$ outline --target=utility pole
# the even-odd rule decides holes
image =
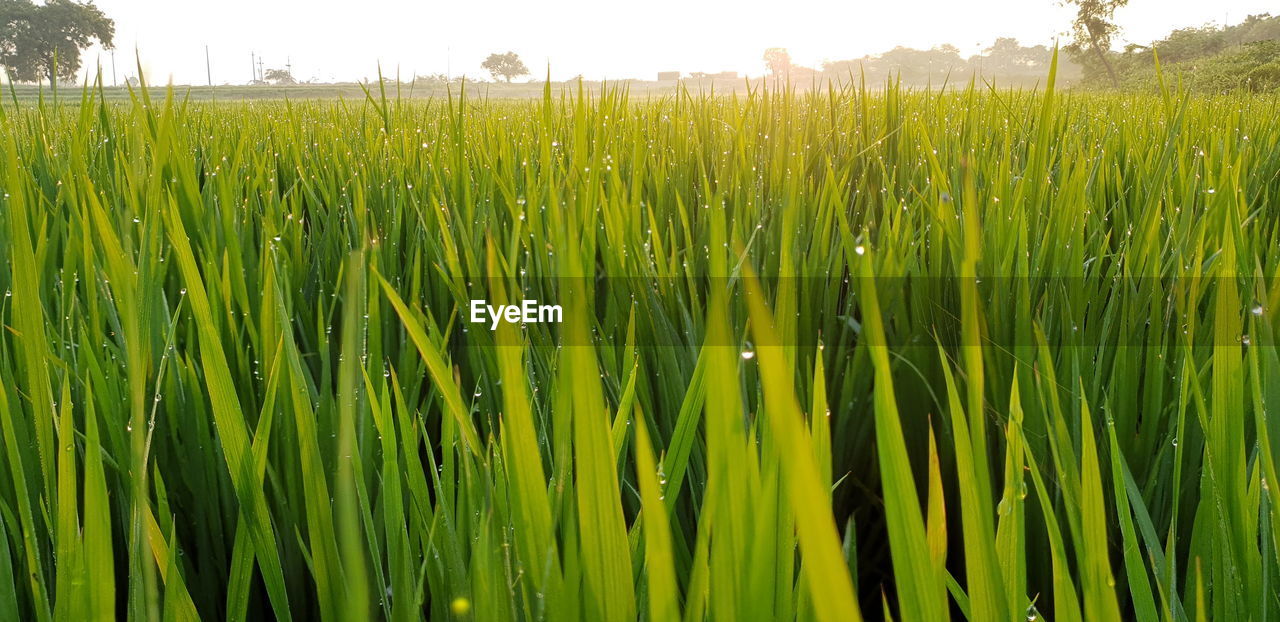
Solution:
[[[213,85],[211,74],[211,64],[209,46],[207,45],[205,46],[206,58],[206,68],[208,84],[211,88]]]
[[[112,49],[111,52],[112,69],[113,87],[117,87],[118,86],[116,70],[116,66],[114,49]]]
[[[257,79],[256,75],[257,69],[257,64],[255,52],[251,51],[251,80],[250,84],[256,83]]]

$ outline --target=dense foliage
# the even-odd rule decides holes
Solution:
[[[1221,93],[1239,91],[1262,93],[1280,92],[1280,16],[1252,15],[1239,24],[1227,27],[1211,26],[1179,29],[1149,46],[1130,44],[1123,53],[1115,52],[1109,56],[1120,78],[1120,87],[1132,90],[1156,90],[1162,72],[1166,79],[1179,82],[1189,90],[1205,93]],[[1085,86],[1100,86],[1106,84],[1104,70],[1085,53],[1076,57],[1084,65],[1084,74],[1081,84]]]
[[[29,0],[0,0],[0,62],[10,80],[28,82],[74,80],[80,71],[82,51],[95,42],[109,49],[114,41],[115,23],[91,2],[79,2],[75,0],[46,0],[39,5]]]
[[[585,620],[895,619],[1258,620],[1280,616],[1279,355],[1273,335],[1280,302],[1280,103],[1274,98],[991,91],[913,92],[891,87],[632,100],[616,89],[507,102],[470,99],[188,104],[178,100],[5,106],[0,147],[0,619],[162,618]],[[523,289],[565,305],[566,322],[489,330],[465,322],[467,299],[507,300]]]

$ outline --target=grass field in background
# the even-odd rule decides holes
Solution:
[[[893,85],[873,91],[859,86],[642,97],[617,88],[505,102],[458,94],[418,102],[377,91],[348,100],[207,104],[137,93],[131,102],[103,103],[94,90],[68,103],[4,103],[0,147],[0,619],[651,620],[1274,620],[1280,619],[1280,355],[1274,336],[1280,299],[1280,100],[1274,97],[1105,94],[995,90],[917,91]],[[565,307],[565,323],[489,328],[467,322],[468,299],[516,300],[526,291]]]
[[[285,100],[346,99],[356,103],[365,100],[367,87],[376,88],[379,81],[376,77],[365,83],[352,82],[323,84],[269,85],[176,85],[171,87],[177,99],[194,102],[212,101],[234,103]],[[622,80],[605,82],[597,81],[583,81],[584,88],[595,94],[603,88],[625,88],[631,97],[658,97],[675,95],[683,90],[719,94],[745,94],[748,88],[761,88],[772,80],[766,79],[690,78],[679,81]],[[542,97],[546,84],[540,81],[510,83],[467,80],[465,89],[469,99],[537,99]],[[463,86],[461,81],[445,84],[435,82],[412,84],[409,77],[402,78],[407,81],[399,84],[392,76],[385,76],[387,96],[401,100],[436,98],[446,98],[452,93],[456,97]],[[52,102],[56,91],[47,85],[7,84],[0,87],[5,98],[25,104],[36,103],[42,98]],[[104,87],[96,95],[97,100],[113,103],[128,103],[141,92],[137,89],[131,89],[121,81],[121,85]],[[66,84],[57,86],[56,93],[60,100],[79,103],[82,89],[81,85]],[[166,97],[169,87],[150,85],[148,96],[161,101]],[[566,88],[577,88],[578,81],[552,82],[552,88],[558,92]],[[807,81],[797,81],[796,87],[803,90],[813,86]]]

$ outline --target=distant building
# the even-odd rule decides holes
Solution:
[[[657,81],[675,81],[679,80],[681,76],[681,72],[677,71],[663,71],[657,73]]]
[[[723,71],[712,75],[711,77],[718,79],[737,79],[738,75],[737,71]]]

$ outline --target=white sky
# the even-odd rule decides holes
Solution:
[[[299,79],[356,80],[376,76],[379,61],[387,75],[446,73],[488,77],[479,65],[489,52],[515,50],[539,78],[549,62],[554,80],[582,74],[589,79],[650,78],[659,70],[763,72],[762,53],[766,47],[786,47],[797,64],[810,65],[885,51],[897,45],[926,48],[948,42],[958,46],[966,55],[977,52],[999,36],[1014,36],[1026,43],[1048,43],[1068,29],[1073,11],[1052,0],[654,0],[626,2],[579,0],[362,0],[97,0],[96,4],[117,22],[115,62],[118,80],[136,73],[133,50],[140,52],[145,73],[151,83],[205,84],[205,45],[210,47],[214,83],[244,83],[250,79],[250,51],[263,55],[267,67],[283,67],[289,59]],[[1116,17],[1124,31],[1120,41],[1149,42],[1178,27],[1240,21],[1249,14],[1278,11],[1277,0],[1133,0]],[[85,60],[90,68],[99,57],[108,83],[112,77],[111,55],[91,50]]]

